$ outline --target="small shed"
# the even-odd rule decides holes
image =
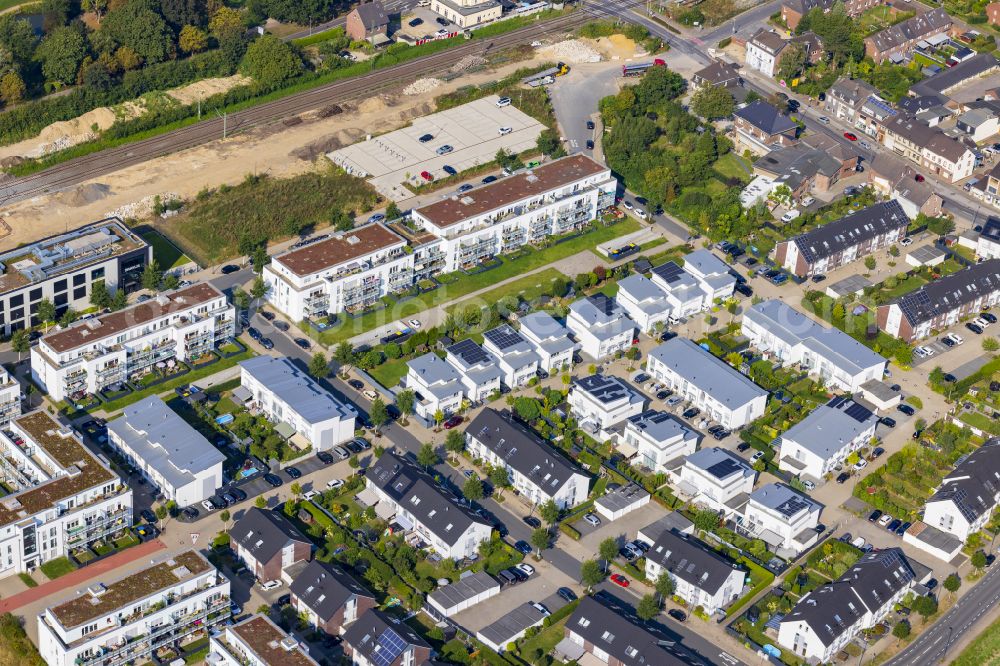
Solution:
[[[428,603],[446,617],[450,617],[494,596],[500,593],[500,584],[496,579],[484,572],[468,573],[462,576],[459,581],[446,585],[435,590],[427,597]]]
[[[908,265],[915,267],[932,266],[936,266],[944,262],[947,255],[946,251],[934,245],[926,245],[915,249],[906,254],[905,260]]]
[[[881,411],[887,410],[901,403],[902,397],[901,392],[893,389],[888,385],[881,381],[877,380],[869,380],[861,385],[861,395],[863,399],[870,403],[877,409]]]
[[[602,496],[595,501],[594,505],[597,512],[609,520],[616,520],[637,509],[649,503],[651,495],[636,483],[630,483]]]

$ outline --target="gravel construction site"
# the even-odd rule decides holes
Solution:
[[[446,167],[460,172],[491,161],[500,149],[516,154],[534,147],[545,126],[516,108],[515,103],[499,107],[496,94],[486,97],[448,110],[417,118],[408,127],[362,141],[327,154],[329,159],[349,173],[365,178],[383,195],[398,201],[414,196],[406,185],[418,185],[428,180],[423,174],[428,174],[435,179],[448,176]]]

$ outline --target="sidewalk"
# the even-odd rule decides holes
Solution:
[[[67,589],[79,589],[86,582],[96,577],[106,574],[135,561],[151,555],[166,547],[159,539],[153,539],[91,565],[76,570],[59,578],[0,601],[0,612],[12,612],[24,606]]]

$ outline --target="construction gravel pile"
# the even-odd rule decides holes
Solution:
[[[542,57],[549,58],[564,62],[575,63],[586,63],[599,62],[601,58],[600,52],[580,40],[572,39],[557,43],[551,46],[541,49],[540,53]]]
[[[126,204],[112,211],[105,213],[105,217],[119,217],[123,219],[134,218],[139,219],[151,215],[156,197],[159,196],[161,202],[167,202],[176,199],[180,199],[179,195],[173,192],[164,192],[157,195],[152,195],[144,197],[138,201]]]
[[[423,78],[415,81],[403,89],[403,94],[408,95],[419,95],[429,93],[443,84],[441,80],[434,78]]]
[[[455,73],[486,65],[488,61],[483,57],[476,55],[467,55],[462,58],[450,68],[451,72]]]

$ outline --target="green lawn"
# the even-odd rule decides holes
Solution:
[[[1000,666],[1000,620],[997,620],[985,630],[959,654],[957,658],[950,662],[950,666]]]
[[[892,289],[884,290],[880,294],[884,302],[888,303],[928,283],[919,273],[915,273],[904,280],[898,282],[896,286]]]
[[[407,361],[403,359],[397,359],[393,360],[388,360],[381,365],[367,372],[385,388],[392,388],[406,375],[408,370]]]
[[[454,313],[473,305],[478,305],[485,307],[498,302],[507,295],[519,296],[524,301],[531,301],[545,293],[553,280],[564,276],[558,270],[551,268],[508,283],[470,299],[466,299],[448,307],[447,312]]]
[[[67,557],[63,556],[54,559],[41,564],[40,568],[45,575],[50,579],[54,579],[67,574],[73,571],[77,568]]]
[[[736,178],[746,182],[751,181],[752,168],[745,159],[732,152],[725,155],[721,158],[713,165],[713,169],[722,175],[728,178]]]
[[[318,335],[305,327],[308,333],[325,345],[333,345],[396,320],[418,316],[421,312],[545,265],[588,249],[613,238],[637,231],[640,227],[639,221],[627,218],[611,226],[600,226],[578,237],[504,262],[500,267],[475,275],[451,274],[440,276],[440,281],[448,283],[429,293],[382,310],[353,319],[344,318],[333,328]],[[581,272],[589,269],[593,266],[580,266]]]
[[[191,262],[191,259],[184,254],[180,249],[169,240],[158,232],[154,230],[150,230],[139,234],[143,239],[153,247],[154,257],[158,263],[161,270],[169,270]]]

